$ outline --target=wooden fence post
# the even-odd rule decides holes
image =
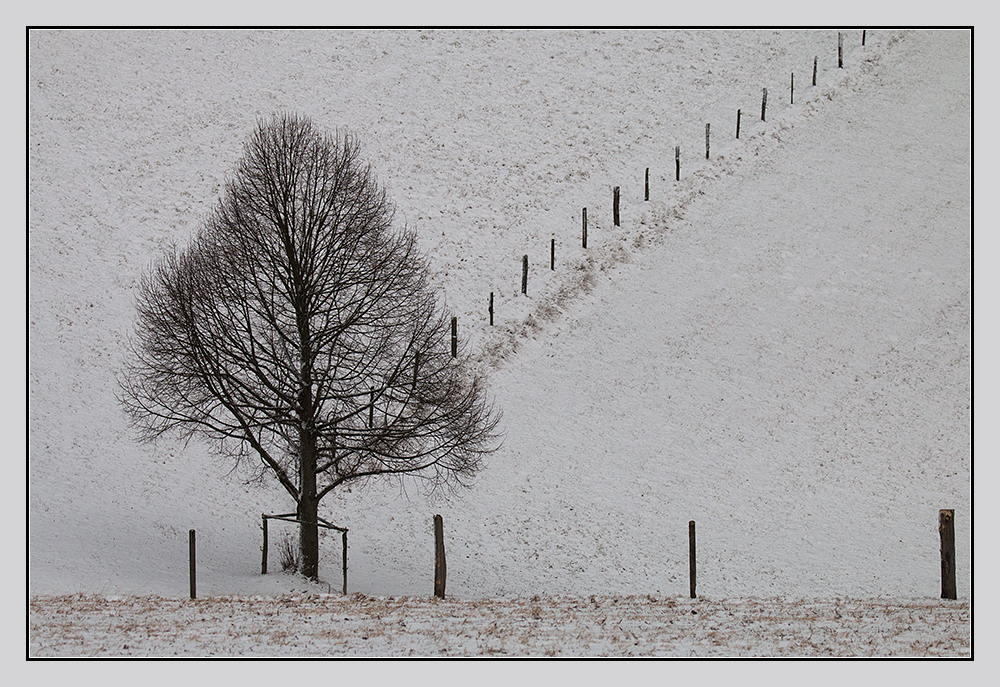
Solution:
[[[490,292],[489,307],[489,322],[490,326],[494,326],[494,292]]]
[[[939,513],[939,529],[941,545],[941,599],[957,599],[956,578],[955,554],[954,509],[941,509]]]
[[[843,37],[842,33],[838,32],[838,68],[843,68]]]
[[[862,45],[864,48],[866,41],[866,30],[863,30],[862,39]]]
[[[649,202],[649,168],[645,168],[645,195],[644,200]]]
[[[739,139],[741,118],[741,111],[739,108],[737,114],[736,134],[736,138]]]
[[[445,599],[446,568],[445,553],[443,535],[443,523],[442,516],[438,514],[434,516],[435,550],[435,566],[434,593],[437,598]]]
[[[675,166],[676,174],[675,172],[676,181],[680,181],[680,150],[679,146],[675,146]]]
[[[554,270],[555,258],[555,239],[553,238],[551,239],[550,260],[550,270]]]
[[[451,319],[451,354],[453,358],[457,357],[458,338],[457,331],[457,317],[453,316]]]
[[[791,73],[790,88],[790,104],[794,104],[794,73]]]
[[[262,513],[263,544],[262,549],[261,575],[267,575],[268,542],[268,524],[266,515]]]
[[[189,576],[190,598],[195,600],[196,596],[196,540],[195,529],[189,530]]]
[[[620,187],[614,187],[613,200],[613,218],[615,226],[620,226],[619,206],[620,192]]]
[[[348,560],[348,550],[347,531],[345,528],[342,532],[342,548],[343,570],[343,595],[347,596],[347,582]]]
[[[588,236],[587,232],[588,228],[587,217],[587,209],[585,206],[582,211],[582,246],[585,250],[587,247],[587,238]]]
[[[695,544],[695,520],[689,521],[689,561],[690,595],[692,599],[696,598],[696,560],[695,553],[696,549]]]
[[[812,86],[816,86],[817,84],[818,56],[814,56],[814,62],[812,78]]]
[[[705,129],[705,142],[706,160],[710,158],[710,124],[706,122]]]
[[[522,294],[526,294],[528,274],[528,256],[524,255],[522,259],[522,288],[521,286]]]
[[[761,113],[761,120],[766,122],[766,111],[767,93],[767,89],[763,88],[762,100]]]

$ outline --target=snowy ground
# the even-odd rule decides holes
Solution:
[[[967,602],[948,604],[924,600],[697,600],[656,597],[529,597],[507,600],[444,601],[431,597],[369,597],[359,594],[348,597],[329,595],[229,597],[193,600],[156,597],[114,597],[87,595],[32,598],[29,609],[30,634],[29,653],[38,656],[244,656],[443,657],[472,656],[601,657],[632,656],[710,657],[727,656],[955,657],[971,655],[970,608]]]
[[[560,609],[564,598],[679,597],[687,588],[687,522],[699,523],[699,589],[733,608],[778,598],[775,618],[814,602],[825,613],[846,598],[859,609],[889,598],[932,609],[960,625],[950,650],[961,654],[969,614],[939,603],[937,509],[956,508],[960,599],[972,599],[971,418],[971,45],[967,32],[873,32],[847,32],[845,69],[836,69],[836,31],[614,32],[156,33],[42,32],[29,35],[29,594],[70,594],[183,598],[187,588],[187,531],[198,530],[200,595],[277,595],[318,590],[284,574],[259,575],[260,513],[290,510],[280,488],[249,484],[197,444],[136,445],[115,402],[115,375],[133,317],[131,290],[142,270],[170,243],[186,241],[214,201],[257,117],[288,108],[310,115],[322,127],[348,126],[357,132],[405,221],[419,233],[470,355],[478,357],[505,418],[506,442],[472,488],[449,496],[384,484],[328,498],[323,516],[350,529],[350,590],[382,599],[431,593],[433,514],[443,514],[449,555],[449,594],[461,608],[480,600],[544,598]],[[339,588],[339,536],[324,542],[322,577]],[[885,647],[900,654],[933,641],[893,637]],[[622,187],[622,227],[611,226],[613,187]],[[519,295],[521,255],[531,262],[528,296]],[[588,207],[590,248],[579,247],[581,208]],[[780,653],[780,642],[761,639],[745,652]],[[489,292],[496,292],[497,327],[487,326]],[[711,160],[704,160],[704,123],[712,123]],[[682,180],[674,181],[674,146],[682,150]],[[651,200],[641,199],[644,168],[650,167]],[[557,269],[547,269],[550,239],[557,240]],[[759,119],[763,87],[768,88],[767,122]],[[818,87],[810,87],[813,57],[819,56]],[[741,139],[734,138],[737,107],[743,110]],[[795,72],[795,104],[788,103],[790,73]]]

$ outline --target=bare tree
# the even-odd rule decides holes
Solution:
[[[418,253],[413,233],[393,227],[393,208],[351,134],[319,132],[307,118],[287,114],[259,124],[216,210],[188,246],[165,256],[140,282],[137,299],[138,319],[131,360],[120,377],[122,404],[147,441],[171,431],[214,438],[220,452],[242,463],[248,460],[276,478],[296,503],[300,523],[301,572],[312,579],[318,576],[318,506],[323,497],[340,486],[382,476],[414,475],[439,483],[459,481],[480,469],[483,456],[497,448],[499,412],[487,403],[483,385],[449,349],[449,320],[430,287],[426,262]]]

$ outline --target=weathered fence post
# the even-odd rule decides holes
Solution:
[[[812,78],[812,86],[816,86],[817,84],[818,56],[814,56],[814,62]]]
[[[494,326],[494,292],[490,292],[489,307],[489,322],[490,326]]]
[[[838,68],[843,68],[843,37],[842,33],[838,32]]]
[[[761,120],[766,122],[766,111],[767,93],[767,89],[763,88],[762,100],[761,113]]]
[[[696,598],[696,560],[695,553],[696,549],[695,544],[695,520],[689,521],[689,561],[690,595],[692,599]]]
[[[435,550],[435,566],[434,593],[437,598],[445,599],[446,568],[445,553],[443,534],[443,523],[442,516],[438,514],[434,516]]]
[[[620,187],[614,187],[613,200],[613,218],[615,226],[620,226],[619,206],[620,192]]]
[[[736,138],[739,139],[741,118],[741,109],[738,109],[737,115],[736,134]]]
[[[794,104],[794,73],[791,73],[790,90],[790,104]]]
[[[862,39],[862,47],[864,47],[866,42],[866,30],[863,30]]]
[[[195,529],[189,530],[189,576],[190,598],[195,600],[196,596],[196,540]]]
[[[941,509],[939,513],[939,529],[941,545],[941,599],[957,599],[956,578],[955,554],[954,509]]]
[[[645,193],[644,200],[649,202],[649,168],[645,168]]]
[[[347,589],[348,553],[347,528],[342,531],[342,548],[343,570],[343,595],[347,596]]]
[[[705,129],[705,142],[706,160],[710,158],[710,124],[706,122]]]
[[[553,238],[551,239],[550,262],[550,270],[554,270],[555,258],[555,239]]]
[[[582,211],[582,246],[585,250],[587,247],[587,232],[588,228],[587,217],[587,209],[585,206]]]
[[[524,255],[522,259],[522,288],[521,286],[522,294],[526,294],[528,274],[528,256]]]
[[[261,575],[267,574],[268,541],[268,524],[266,515],[262,513],[263,544],[262,549]]]
[[[676,181],[680,180],[680,146],[675,146],[675,172]]]
[[[457,331],[457,317],[453,316],[451,319],[451,354],[453,358],[457,357],[458,338]]]

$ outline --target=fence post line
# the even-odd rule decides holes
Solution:
[[[554,270],[555,260],[555,240],[553,237],[551,240],[550,263],[550,270]]]
[[[489,322],[490,326],[494,326],[494,292],[490,292],[489,307]]]
[[[790,104],[794,104],[794,73],[795,72],[791,73],[790,88]]]
[[[736,134],[736,139],[739,139],[741,118],[741,109],[738,109],[737,115]]]
[[[524,255],[522,259],[522,288],[521,286],[522,294],[526,294],[528,274],[528,256]]]
[[[710,123],[706,123],[705,128],[705,151],[706,160],[710,158]]]
[[[644,200],[649,202],[649,170],[648,166],[645,170],[645,195]]]
[[[445,552],[443,536],[443,523],[442,516],[438,514],[434,516],[435,550],[435,566],[434,593],[437,598],[445,599],[446,570]]]
[[[689,567],[690,589],[690,596],[692,599],[696,598],[696,570],[695,521],[691,520],[689,523]]]
[[[587,247],[587,232],[588,228],[587,217],[587,209],[585,206],[582,211],[582,246],[585,250]]]
[[[678,181],[680,180],[680,148],[678,144],[675,148],[675,180]]]
[[[843,34],[840,32],[838,32],[838,68],[843,68]]]
[[[954,509],[940,509],[939,514],[939,529],[941,545],[941,599],[957,599],[955,555]]]
[[[766,114],[767,92],[767,87],[763,88],[761,111],[761,120],[766,122]]]
[[[195,600],[196,596],[196,540],[195,529],[189,530],[189,576],[190,598]]]
[[[268,542],[268,524],[266,515],[262,513],[263,544],[262,551],[261,574],[266,576],[267,572]]]
[[[816,86],[817,84],[818,56],[814,56],[814,61],[812,79],[812,86]]]
[[[614,187],[613,200],[613,218],[615,226],[620,226],[619,204],[620,194],[620,187]]]
[[[862,39],[862,44],[861,42],[862,47],[864,47],[866,43],[866,30],[863,30]]]

